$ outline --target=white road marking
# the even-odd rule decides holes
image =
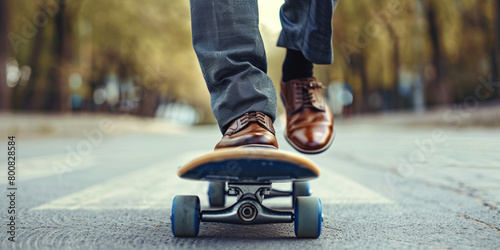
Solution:
[[[322,204],[393,204],[394,201],[357,183],[342,175],[336,173],[328,175],[328,180],[323,181],[321,187],[316,183],[312,183],[312,194],[319,197],[329,197],[326,199],[322,199]]]
[[[31,210],[56,209],[64,209],[68,210],[81,209],[93,210],[108,209],[164,209],[170,207],[173,197],[178,194],[195,195],[203,196],[206,192],[207,183],[203,182],[185,181],[176,176],[177,167],[178,167],[200,154],[200,152],[194,151],[178,155],[173,159],[168,159],[145,168],[113,178],[100,184],[95,185],[69,195],[61,197],[52,201],[34,208]]]
[[[32,210],[58,209],[70,210],[77,209],[97,210],[106,209],[168,209],[175,195],[199,195],[203,206],[208,206],[206,191],[207,191],[207,182],[182,180],[176,174],[177,167],[182,165],[202,153],[198,151],[192,151],[138,170],[130,173],[125,174],[66,196],[57,199],[37,207]],[[324,166],[321,178],[317,181],[312,181],[313,194],[321,198],[324,204],[393,204],[393,201],[329,169]],[[270,199],[266,204],[285,206],[290,203],[290,198],[286,199]],[[276,186],[286,188],[292,186],[285,183]],[[228,203],[235,200],[231,198]]]
[[[313,195],[320,197],[329,197],[326,199],[322,199],[322,204],[394,204],[395,202],[381,194],[374,191],[329,168],[328,166],[341,166],[347,168],[349,168],[352,163],[346,161],[335,159],[328,159],[328,164],[320,164],[321,168],[321,174],[319,182],[312,182],[311,187]],[[387,184],[385,179],[382,179],[383,185]]]
[[[53,155],[25,158],[21,158],[16,161],[16,181],[22,181],[44,177],[53,175],[57,175],[59,173],[63,173],[63,171],[71,171],[83,169],[93,166],[97,162],[95,158],[91,155],[83,157],[82,156],[80,161],[75,161],[75,163],[69,166],[66,161],[67,154],[57,154]],[[1,171],[0,184],[7,184],[6,171]],[[7,166],[7,161],[1,163],[1,166]]]

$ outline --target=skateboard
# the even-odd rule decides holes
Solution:
[[[319,198],[310,196],[309,185],[308,181],[317,178],[320,172],[317,166],[311,161],[300,155],[285,151],[263,147],[242,147],[230,149],[219,149],[200,156],[178,169],[178,176],[184,179],[204,181],[209,181],[208,198],[211,208],[201,210],[199,196],[177,195],[173,201],[171,213],[171,225],[174,236],[179,237],[196,237],[199,232],[200,222],[214,222],[236,224],[245,224],[294,223],[296,237],[305,238],[316,238],[320,236],[322,220],[322,205]],[[292,207],[289,211],[277,210],[267,207],[261,202],[265,199],[274,197],[292,197]],[[284,191],[273,189],[271,184],[279,182],[292,182],[292,191]],[[236,196],[237,200],[234,204],[224,207],[226,196]]]

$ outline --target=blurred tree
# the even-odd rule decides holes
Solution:
[[[181,102],[201,108],[205,114],[210,114],[209,97],[191,43],[189,2],[180,0],[152,0],[144,1],[122,0],[91,1],[63,0],[47,0],[41,1],[18,0],[14,1],[0,1],[0,37],[14,33],[19,39],[7,49],[0,49],[0,108],[11,103],[16,109],[68,111],[71,96],[80,95],[84,102],[83,109],[111,112],[129,112],[144,116],[153,116],[159,104],[166,101]],[[466,97],[474,94],[478,76],[493,75],[494,81],[498,80],[500,38],[500,5],[498,0],[367,0],[348,1],[339,1],[334,17],[334,38],[335,62],[332,67],[315,68],[320,80],[327,83],[334,81],[349,83],[354,91],[354,112],[363,112],[407,108],[414,91],[421,89],[420,78],[425,82],[427,105],[437,105],[463,101]],[[12,90],[14,97],[9,103],[5,78],[6,52],[18,62],[19,66],[31,69],[27,82],[17,84]],[[269,75],[278,83],[281,75],[280,69],[284,50],[275,49],[275,38],[269,39],[269,35],[277,35],[279,31],[264,28],[262,32],[267,45],[270,67]],[[70,75],[82,76],[81,86],[68,87]],[[94,102],[94,93],[101,94],[99,103]],[[6,23],[9,14],[9,30],[1,29]],[[113,98],[112,87],[118,88]],[[496,93],[500,98],[500,88]]]
[[[0,0],[0,111],[9,110],[11,106],[11,96],[10,92],[11,92],[10,88],[7,86],[6,65],[8,57],[7,46],[8,41],[7,36],[8,21],[9,19],[8,15],[9,11],[8,4],[9,2],[5,0]]]
[[[392,58],[393,66],[393,76],[392,91],[391,89],[393,100],[392,98],[391,109],[401,109],[403,106],[402,100],[400,96],[399,89],[399,85],[400,61],[400,55],[399,38],[397,34],[391,24],[387,25],[388,30],[391,38],[393,42],[393,60]]]
[[[120,84],[132,81],[136,96],[132,98],[136,108],[135,113],[142,115],[153,116],[160,98],[175,99],[183,99],[194,106],[203,107],[203,112],[210,112],[208,95],[191,44],[189,14],[189,7],[187,1],[175,1],[153,0],[146,2],[114,0],[100,1],[51,0],[36,2],[28,0],[18,0],[10,11],[13,21],[9,27],[9,32],[18,40],[9,48],[20,67],[28,65],[31,70],[27,84],[15,85],[13,101],[17,109],[68,111],[70,96],[78,92],[89,105],[84,105],[89,108],[100,106],[100,110],[116,111],[130,99],[130,91],[119,91],[120,102],[108,102],[95,106],[93,95],[96,88],[105,88],[109,75],[116,75]],[[68,85],[70,75],[75,73],[83,76],[83,85],[77,90],[71,90]]]
[[[437,104],[441,105],[449,103],[449,96],[447,84],[447,69],[445,65],[445,58],[442,49],[442,37],[445,33],[440,26],[439,19],[439,11],[438,6],[443,3],[430,0],[421,0],[424,7],[429,29],[428,30],[431,43],[432,53],[433,52],[430,71],[432,71],[431,77],[426,79],[427,81],[425,84],[427,98],[428,96],[428,101],[432,104]],[[446,8],[450,8],[449,4]]]
[[[175,1],[153,0],[146,2],[114,0],[106,1],[87,1],[83,4],[80,14],[81,21],[89,24],[91,28],[92,58],[91,93],[100,86],[106,86],[105,77],[111,74],[116,75],[121,83],[125,82],[129,79],[133,79],[133,84],[140,89],[141,98],[135,103],[139,105],[136,111],[138,115],[153,116],[161,98],[168,99],[181,99],[193,105],[206,106],[208,96],[191,43],[190,28],[190,16],[188,2],[184,1]],[[128,98],[125,94],[119,98]]]
[[[17,85],[15,89],[18,92],[16,98],[22,100],[20,106],[25,110],[45,109],[45,106],[42,106],[46,98],[47,98],[43,84],[43,74],[41,74],[44,69],[41,59],[43,48],[46,44],[45,30],[47,25],[41,25],[37,30],[31,42],[31,50],[26,63],[30,67],[31,71],[29,82],[26,86],[21,86]],[[43,13],[43,11],[47,8],[47,4],[44,2],[38,6],[38,11]]]
[[[399,88],[400,73],[402,70],[413,71],[420,65],[417,61],[422,60],[421,46],[415,46],[417,38],[422,36],[418,24],[418,18],[413,1],[397,1],[385,0],[379,1],[366,0],[362,1],[339,1],[334,17],[334,36],[335,62],[331,69],[331,79],[342,80],[351,84],[356,97],[354,107],[357,112],[376,111],[382,109],[398,109],[403,107],[403,102]],[[382,98],[382,102],[370,103],[370,100],[378,100]]]
[[[75,27],[77,24],[77,14],[82,2],[83,1],[73,1],[69,4],[68,0],[58,0],[59,10],[54,17],[55,26],[53,43],[54,55],[54,59],[55,63],[50,72],[52,81],[49,82],[52,95],[48,104],[49,109],[62,112],[68,112],[70,108],[69,78],[72,68],[74,53],[74,48],[76,44],[75,37]]]
[[[494,15],[495,17],[493,33],[494,35],[494,42],[492,48],[491,56],[492,74],[492,81],[496,83],[500,83],[500,1],[494,1]],[[496,96],[499,100],[500,98],[500,85],[496,85]]]
[[[339,1],[334,17],[334,36],[335,62],[330,71],[330,79],[348,82],[352,85],[354,93],[354,112],[376,110],[394,107],[398,109],[415,104],[409,100],[423,95],[428,106],[449,104],[453,102],[462,103],[467,96],[475,95],[474,90],[478,83],[477,76],[487,76],[491,69],[495,76],[494,68],[498,68],[498,61],[493,60],[492,49],[496,56],[500,45],[497,39],[493,46],[492,35],[498,33],[499,25],[494,25],[498,20],[498,0],[482,0],[442,0],[438,1],[430,0],[361,0],[359,1]],[[421,78],[425,83],[425,95],[414,93],[419,91]],[[389,11],[398,5],[402,5],[393,13]],[[381,104],[380,98],[384,100]]]

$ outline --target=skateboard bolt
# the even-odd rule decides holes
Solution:
[[[250,222],[254,220],[257,216],[257,209],[254,205],[250,203],[246,203],[241,206],[238,211],[238,214],[241,220],[245,222]]]

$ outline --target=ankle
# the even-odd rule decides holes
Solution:
[[[306,59],[302,52],[290,49],[287,49],[286,57],[285,58],[282,69],[282,79],[284,82],[295,79],[307,78],[313,76],[313,63]]]

